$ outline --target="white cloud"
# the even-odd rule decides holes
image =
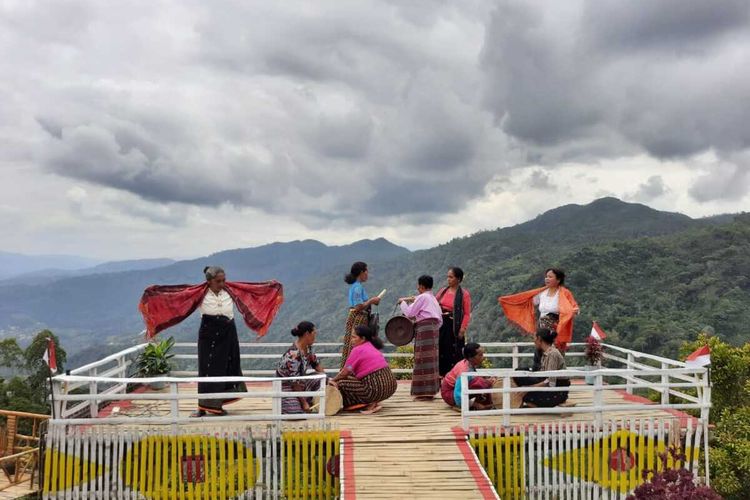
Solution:
[[[1,185],[0,229],[13,236],[2,249],[33,252],[86,254],[102,258],[199,255],[224,248],[311,237],[335,244],[380,235],[411,247],[424,247],[481,229],[520,222],[554,206],[612,194],[695,215],[742,210],[748,201],[750,135],[745,124],[750,94],[748,7],[743,1],[707,7],[700,2],[630,3],[581,0],[550,5],[508,0],[495,5],[477,1],[359,2],[175,2],[168,1],[106,3],[81,0],[60,5],[43,2],[9,2],[0,7],[0,168],[7,181]]]

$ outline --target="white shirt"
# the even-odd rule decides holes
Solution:
[[[550,296],[547,290],[542,291],[541,293],[534,297],[534,303],[539,306],[540,318],[550,313],[559,314],[559,288],[554,295]]]
[[[214,316],[221,315],[233,319],[234,315],[233,301],[227,291],[222,289],[218,294],[209,289],[206,294],[200,307],[200,311],[202,315],[210,315]]]

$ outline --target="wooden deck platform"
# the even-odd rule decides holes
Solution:
[[[375,415],[367,416],[356,413],[343,413],[326,419],[327,423],[349,433],[350,437],[348,471],[345,464],[346,498],[380,499],[391,498],[439,498],[444,499],[497,498],[473,455],[460,428],[461,414],[448,407],[438,395],[432,402],[413,401],[409,395],[410,381],[401,381],[396,394],[384,404],[383,410]],[[100,414],[105,418],[117,405],[119,415],[144,416],[169,415],[169,403],[165,401],[130,401],[113,404]],[[594,413],[580,413],[563,417],[557,414],[512,416],[512,425],[519,425],[559,421],[563,419],[568,422],[593,421]],[[271,399],[258,398],[242,400],[227,407],[232,415],[266,411],[271,407]],[[641,410],[607,413],[607,418],[670,417],[690,418],[685,414],[673,411]],[[643,400],[620,391],[604,391],[605,401],[622,404]],[[472,418],[472,426],[499,426],[502,419],[494,417]],[[591,393],[571,392],[571,401],[581,405],[590,404]],[[180,404],[180,415],[186,415],[194,409],[196,401],[182,400]],[[180,387],[181,392],[196,392],[196,385],[186,384]],[[234,422],[227,422],[222,425],[241,425]]]
[[[27,481],[20,485],[10,485],[4,477],[0,477],[0,500],[7,500],[21,498],[38,490],[31,488]]]

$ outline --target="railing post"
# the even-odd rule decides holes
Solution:
[[[124,356],[120,355],[117,360],[118,366],[122,370],[118,373],[120,378],[127,378],[127,363]],[[124,395],[127,391],[127,384],[119,384],[124,385],[119,392],[122,392]]]
[[[662,373],[661,378],[662,389],[661,396],[661,404],[665,405],[669,405],[669,390],[668,386],[669,382],[669,377],[668,373]],[[668,368],[667,363],[661,362],[661,370],[667,370]]]
[[[634,360],[634,356],[631,352],[627,352],[627,369],[631,371],[633,364]],[[632,395],[633,393],[633,383],[631,378],[626,378],[626,393]]]
[[[598,426],[603,425],[603,376],[600,374],[595,375],[594,396],[593,400],[595,413],[595,421]]]
[[[464,429],[469,430],[469,411],[470,411],[468,390],[469,390],[468,378],[465,373],[460,374],[461,392],[461,403],[462,424]]]
[[[175,398],[170,401],[170,415],[176,423],[176,419],[179,418],[179,400]],[[170,393],[173,397],[178,395],[178,384],[175,382],[169,382],[170,388]],[[172,427],[172,432],[176,435],[178,428],[177,424],[173,422]]]
[[[515,371],[518,368],[519,364],[518,355],[519,357],[519,347],[515,344],[512,348],[512,367]]]
[[[511,421],[510,408],[511,395],[510,392],[506,392],[511,389],[511,379],[508,375],[503,378],[503,425],[506,427],[510,426]]]
[[[98,393],[98,384],[95,380],[89,381],[89,394],[91,398],[89,404],[89,408],[91,417],[94,418],[98,417],[98,404],[96,396]],[[89,369],[89,377],[96,377],[97,373],[97,368],[96,367]]]
[[[63,392],[61,389],[62,384],[53,378],[52,381],[52,396],[54,408],[53,414],[54,418],[60,419],[64,418],[63,412],[67,403],[63,401],[61,401],[60,396]]]
[[[710,486],[709,450],[709,438],[708,436],[711,401],[711,393],[710,368],[706,368],[705,371],[701,377],[701,385],[703,386],[701,404],[702,402],[701,413],[701,418],[699,423],[703,428],[703,440],[705,467],[705,485]]]
[[[318,412],[319,416],[323,419],[325,418],[326,400],[327,378],[325,375],[319,379],[321,383],[318,389],[320,393],[319,400],[319,405]]]
[[[277,379],[272,381],[272,390],[274,394],[272,401],[272,413],[274,417],[280,416],[282,409],[282,402],[280,397],[278,397],[282,391],[282,381]]]

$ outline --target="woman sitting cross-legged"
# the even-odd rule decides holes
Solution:
[[[461,403],[461,397],[462,393],[460,379],[461,374],[465,372],[473,372],[481,365],[484,360],[484,350],[478,343],[470,342],[465,345],[463,349],[463,355],[464,359],[458,362],[444,377],[441,384],[441,395],[444,401],[449,405],[453,407],[459,407]],[[469,389],[491,389],[494,379],[478,376],[469,377]],[[476,398],[471,407],[480,410],[493,408],[493,406],[490,394],[481,394]]]
[[[539,371],[550,371],[565,370],[566,368],[564,357],[554,345],[557,333],[545,328],[539,328],[536,333],[537,344],[542,353],[541,366]],[[526,393],[523,400],[526,407],[552,407],[557,406],[568,400],[568,391],[551,391],[549,392],[532,392]],[[527,387],[570,387],[570,380],[567,378],[555,377],[549,377]]]
[[[317,333],[315,325],[308,321],[302,321],[290,333],[297,338],[294,343],[283,355],[277,366],[276,373],[277,377],[295,377],[306,376],[309,367],[319,373],[324,373],[324,368],[313,351],[313,346]],[[282,382],[282,391],[289,392],[310,392],[320,390],[320,379],[291,379]],[[295,397],[293,398],[282,398],[282,414],[295,414],[309,412],[312,398]]]
[[[389,398],[396,392],[397,382],[384,356],[380,351],[383,347],[383,342],[373,331],[370,327],[363,325],[356,327],[352,333],[352,349],[343,368],[330,383],[338,388],[342,396],[344,409],[357,405],[367,405],[361,413],[368,414],[374,413],[382,409],[381,402]]]

